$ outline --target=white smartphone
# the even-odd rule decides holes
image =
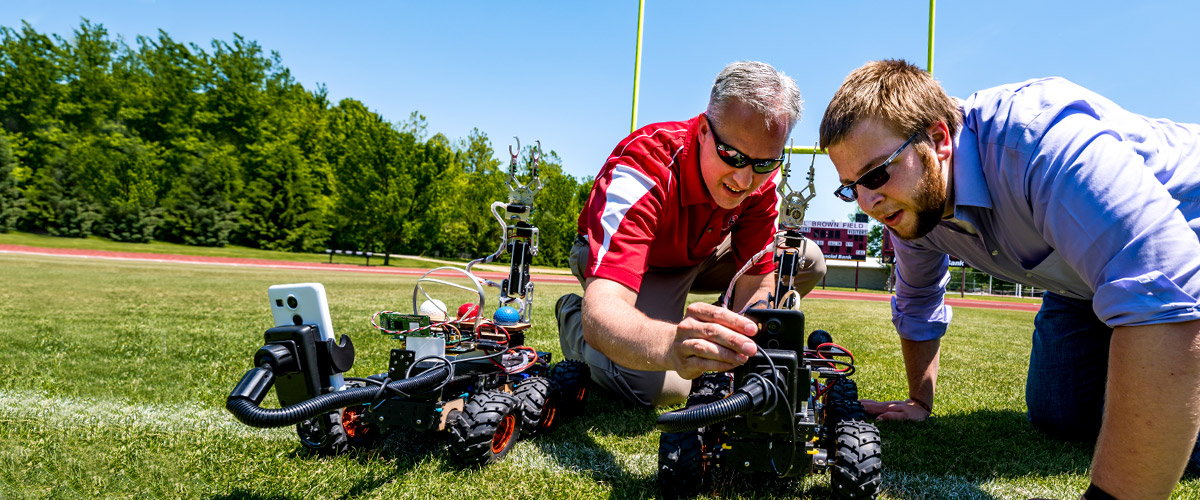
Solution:
[[[285,284],[270,286],[268,290],[268,297],[275,326],[306,325],[316,325],[321,339],[337,342],[333,329],[324,286],[319,283],[301,283],[299,284]],[[336,390],[344,390],[344,380],[341,373],[330,376],[329,383]]]

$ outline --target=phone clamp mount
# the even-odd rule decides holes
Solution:
[[[519,439],[548,433],[565,418],[581,413],[589,377],[585,363],[564,360],[551,365],[551,355],[524,345],[533,291],[528,265],[537,248],[537,228],[528,223],[534,196],[541,186],[536,167],[541,150],[535,148],[530,152],[532,179],[527,186],[517,181],[515,153],[509,176],[509,203],[493,202],[492,211],[503,228],[501,247],[489,257],[472,261],[466,268],[438,267],[418,279],[413,291],[413,314],[381,311],[372,316],[371,325],[404,344],[390,351],[387,371],[363,378],[345,377],[345,387],[332,387],[333,375],[350,371],[356,353],[348,335],[335,342],[322,340],[317,325],[305,324],[272,328],[264,334],[264,345],[254,354],[254,368],[248,371],[227,398],[226,408],[242,423],[255,427],[281,427],[295,425],[302,445],[323,454],[341,454],[353,447],[369,445],[387,431],[444,432],[450,459],[460,466],[478,466],[502,460]],[[426,290],[433,283],[467,291],[476,298],[452,314]],[[509,277],[498,284],[471,272],[473,264],[492,261],[508,249],[511,256]],[[484,285],[500,287],[500,302],[493,319],[483,319]],[[273,386],[281,408],[261,408],[261,404]],[[446,280],[456,274],[466,277],[470,286]],[[496,209],[504,207],[507,221]]]
[[[855,370],[853,353],[832,341],[830,333],[816,329],[805,337],[804,313],[798,309],[800,298],[792,283],[793,273],[803,263],[803,245],[808,243],[799,233],[807,203],[812,198],[813,168],[809,168],[809,195],[785,194],[790,157],[778,189],[781,196],[781,230],[776,236],[777,257],[776,288],[765,308],[750,308],[742,314],[756,322],[759,332],[753,337],[759,351],[744,364],[729,372],[705,374],[693,381],[692,391],[683,409],[662,414],[657,420],[659,430],[658,485],[663,498],[687,498],[708,491],[715,471],[743,474],[766,473],[782,479],[829,472],[833,499],[876,498],[880,488],[882,465],[881,442],[877,428],[869,422],[858,397],[857,384],[850,378]]]

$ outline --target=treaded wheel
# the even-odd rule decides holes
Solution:
[[[857,401],[859,396],[856,382],[849,378],[840,378],[833,381],[826,392],[824,398],[826,402],[833,402],[847,400],[852,400]]]
[[[551,397],[555,402],[558,417],[582,414],[590,381],[590,368],[586,363],[574,360],[562,360],[555,364],[550,371],[551,391]]]
[[[860,421],[843,421],[837,426],[836,439],[836,450],[829,450],[835,452],[834,465],[831,469],[831,488],[836,499],[847,500],[876,499],[881,481],[882,463],[882,455],[881,442],[878,431],[874,425]]]
[[[463,409],[457,416],[449,427],[449,438],[448,447],[452,460],[464,466],[473,466],[489,464],[501,460],[509,451],[518,439],[521,431],[520,402],[509,394],[497,391],[484,391],[471,396]]]
[[[693,381],[691,391],[687,399],[686,407],[689,407],[706,404],[720,400],[728,396],[732,391],[732,380],[728,372],[721,372],[719,373],[705,373]]]
[[[339,412],[334,411],[317,416],[297,424],[297,434],[302,445],[323,455],[335,455],[344,453],[349,450],[350,443],[345,430],[342,426],[341,418]]]
[[[697,495],[707,487],[707,479],[703,457],[702,438],[697,430],[672,433],[662,433],[660,437],[657,479],[660,495],[665,499],[689,498]]]
[[[514,396],[521,402],[522,408],[521,415],[523,436],[532,437],[547,434],[555,425],[556,404],[555,398],[551,397],[551,382],[548,378],[535,376],[527,378],[516,385],[514,391]]]
[[[822,425],[825,431],[824,436],[832,442],[836,439],[836,431],[840,422],[854,420],[865,421],[867,416],[865,411],[858,399],[858,393],[856,383],[850,379],[842,378],[831,385],[825,395]]]

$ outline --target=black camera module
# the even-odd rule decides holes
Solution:
[[[778,319],[774,318],[770,318],[766,323],[765,328],[769,334],[776,334],[780,332],[782,326],[782,322]]]

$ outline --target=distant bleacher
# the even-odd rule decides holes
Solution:
[[[365,257],[367,266],[370,266],[370,258],[375,255],[373,252],[367,251],[341,250],[327,249],[325,251],[329,256],[329,263],[333,264],[333,255],[339,255],[356,256]]]

